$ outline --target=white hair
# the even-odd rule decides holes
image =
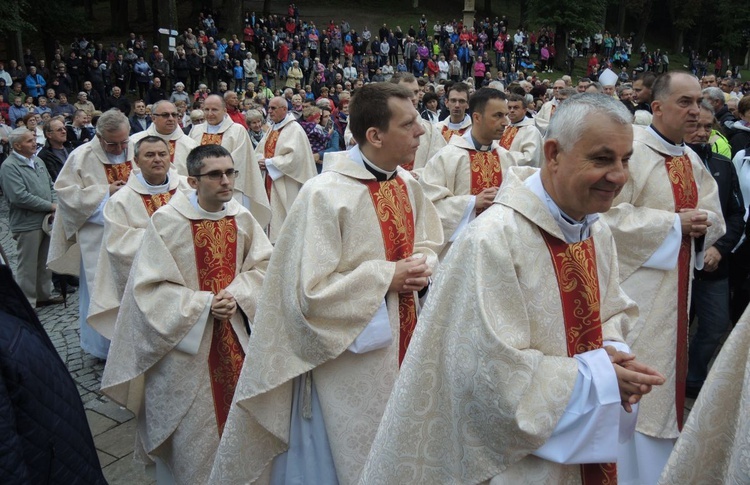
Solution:
[[[605,114],[613,121],[628,127],[633,121],[633,116],[624,104],[614,99],[610,96],[594,93],[584,93],[574,95],[560,104],[550,122],[545,139],[556,139],[563,151],[569,151],[581,138],[589,128],[591,116],[597,113]]]

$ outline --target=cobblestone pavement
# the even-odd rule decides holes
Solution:
[[[40,319],[58,352],[67,366],[75,381],[80,394],[94,439],[101,465],[106,478],[111,485],[154,484],[155,480],[148,478],[141,465],[134,463],[132,459],[135,429],[135,420],[133,414],[98,392],[104,367],[104,362],[83,352],[80,347],[79,330],[78,293],[68,296],[67,309],[62,305],[47,307],[37,310]],[[10,234],[8,223],[8,208],[6,199],[0,196],[0,243],[8,256],[13,270],[16,264],[16,245]]]

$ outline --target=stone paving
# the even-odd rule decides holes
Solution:
[[[104,362],[83,352],[80,347],[79,331],[78,292],[68,296],[67,309],[62,305],[47,307],[37,310],[39,317],[56,349],[66,364],[75,381],[80,394],[94,439],[102,469],[107,480],[112,485],[152,484],[156,481],[147,477],[142,466],[134,462],[132,458],[135,432],[135,420],[132,413],[106,397],[99,392]],[[16,264],[16,246],[8,228],[8,208],[6,199],[0,196],[0,243],[8,256],[12,269]]]

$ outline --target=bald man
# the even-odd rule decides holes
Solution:
[[[149,127],[142,131],[131,135],[131,140],[133,144],[149,136],[155,136],[162,139],[168,144],[170,161],[180,175],[187,176],[186,160],[189,152],[199,144],[183,132],[179,125],[179,113],[174,104],[165,100],[156,102],[152,107],[152,123]]]

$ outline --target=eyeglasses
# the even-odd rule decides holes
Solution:
[[[152,116],[160,117],[164,119],[173,118],[178,118],[180,117],[179,113],[175,112],[171,113],[158,113],[160,114],[153,113]]]
[[[191,175],[197,178],[203,177],[207,177],[213,181],[218,181],[222,180],[223,176],[226,176],[230,180],[235,178],[239,175],[239,171],[232,169],[228,169],[227,171],[223,172],[219,170],[212,171],[204,174]]]
[[[120,142],[108,142],[102,138],[100,137],[101,142],[107,147],[109,148],[122,147],[127,147],[129,143],[129,140],[125,140]]]

